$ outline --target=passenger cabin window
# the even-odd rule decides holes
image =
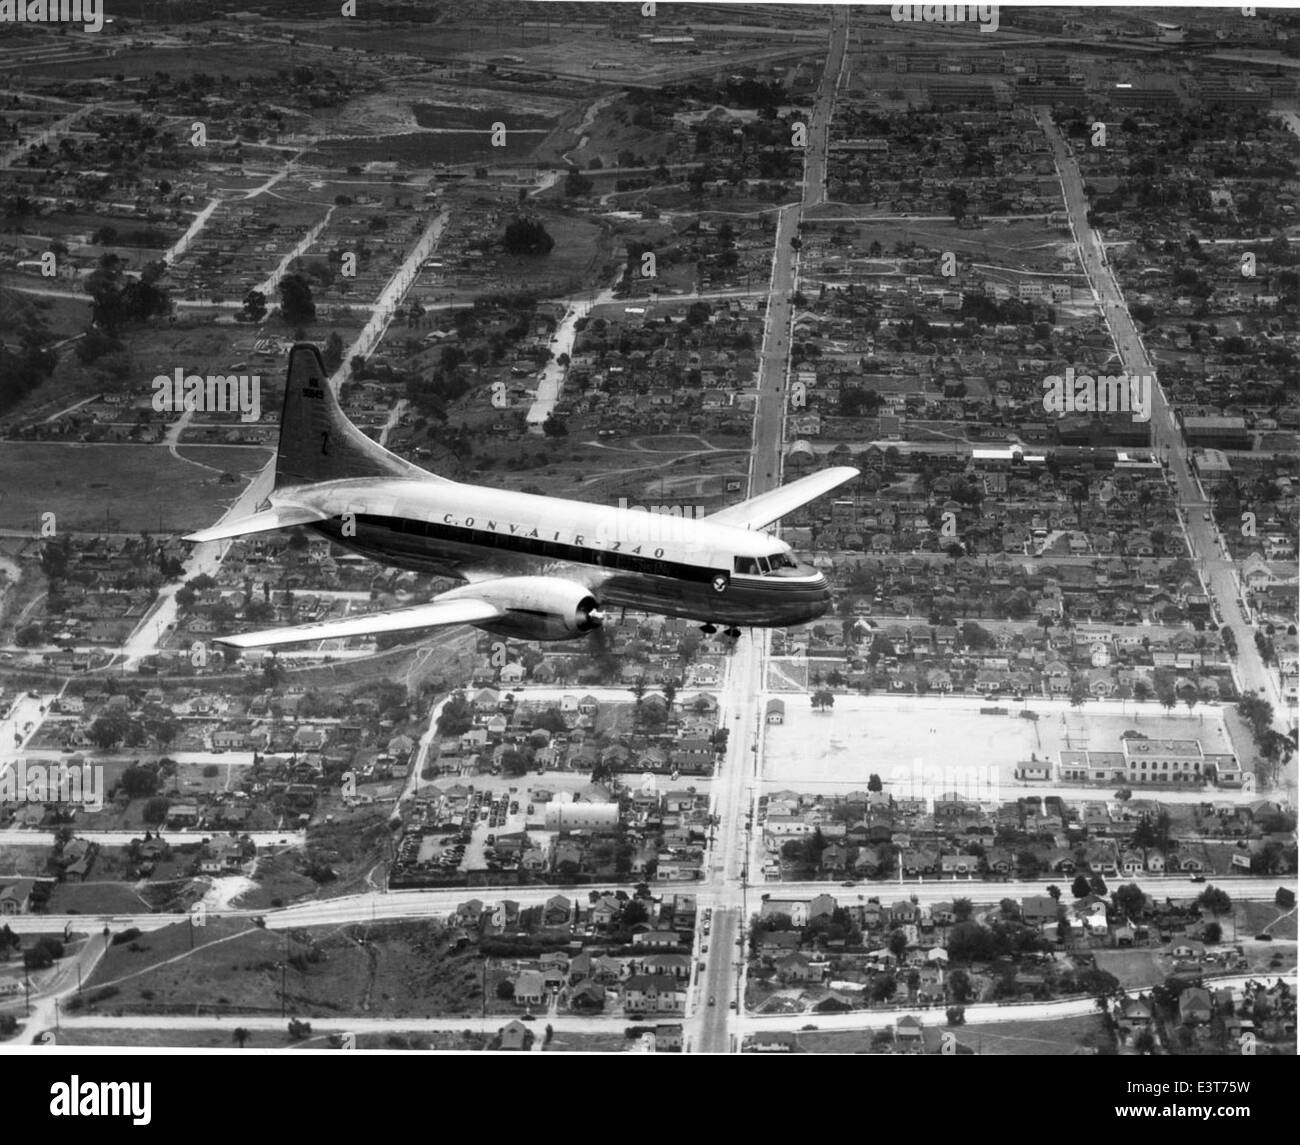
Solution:
[[[758,562],[753,558],[737,556],[734,562],[734,573],[742,575],[759,575],[759,569]]]

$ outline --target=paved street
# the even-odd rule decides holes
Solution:
[[[1276,675],[1266,668],[1254,644],[1254,630],[1244,614],[1233,564],[1227,558],[1214,523],[1203,520],[1209,506],[1190,468],[1190,455],[1161,386],[1153,386],[1152,419],[1152,446],[1166,460],[1176,488],[1176,500],[1183,510],[1186,535],[1208,591],[1214,598],[1219,614],[1235,635],[1238,649],[1235,668],[1240,688],[1267,697],[1279,718],[1286,712]],[[1069,146],[1047,111],[1038,107],[1035,118],[1051,143],[1079,255],[1118,350],[1123,370],[1130,374],[1156,374],[1111,269],[1101,240],[1087,221],[1087,203],[1081,174]]]

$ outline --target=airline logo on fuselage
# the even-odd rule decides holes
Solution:
[[[485,518],[481,520],[471,516],[458,520],[454,514],[448,513],[442,517],[443,524],[454,527],[496,533],[528,539],[548,540],[577,547],[600,548],[611,553],[624,552],[639,556],[644,552],[656,558],[662,558],[666,555],[664,547],[653,547],[623,539],[598,533],[577,534],[564,531],[555,531],[549,538],[535,526],[525,531],[523,525]]]

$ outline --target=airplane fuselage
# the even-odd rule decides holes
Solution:
[[[819,570],[795,562],[787,545],[765,532],[602,505],[445,482],[378,478],[339,480],[284,491],[284,500],[324,511],[329,517],[308,527],[351,551],[394,567],[452,577],[542,574],[575,579],[591,586],[602,604],[739,627],[800,624],[824,614],[830,604],[829,586]]]

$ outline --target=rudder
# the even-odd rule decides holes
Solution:
[[[428,480],[433,476],[370,439],[344,415],[333,390],[318,347],[309,343],[297,343],[290,349],[275,471],[275,489],[346,478],[389,477],[420,477]]]

